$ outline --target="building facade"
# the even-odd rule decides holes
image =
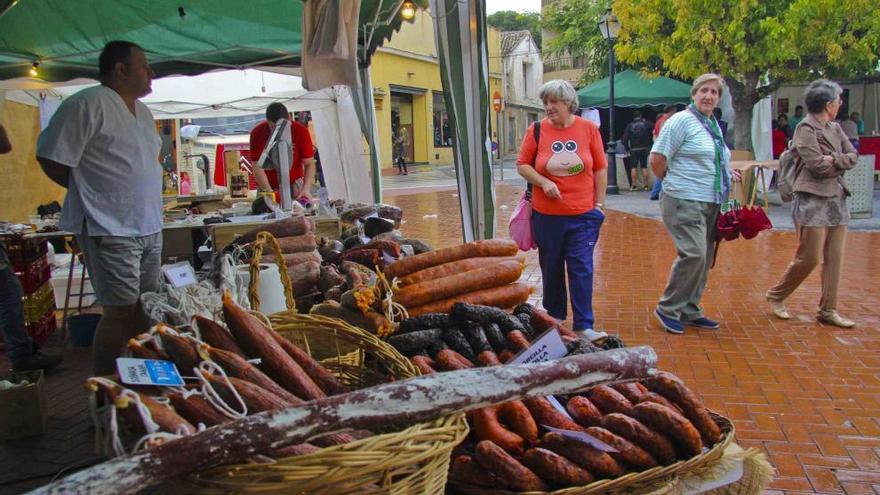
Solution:
[[[543,106],[539,96],[539,91],[542,84],[544,68],[539,49],[528,30],[501,32],[502,78],[504,82],[504,94],[505,108],[503,112],[502,135],[501,147],[504,154],[513,154],[517,152],[525,132],[529,125],[542,115]]]
[[[405,162],[422,166],[453,163],[451,126],[442,87],[439,62],[435,41],[433,21],[429,12],[419,10],[412,23],[404,23],[400,31],[374,54],[371,65],[371,75],[376,113],[383,174],[394,174],[394,139],[403,134],[405,145]],[[500,58],[500,32],[488,27],[489,77],[489,97],[501,89],[502,70]],[[498,114],[490,107],[492,140],[497,140]]]

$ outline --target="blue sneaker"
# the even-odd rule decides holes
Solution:
[[[690,326],[704,329],[715,330],[719,328],[719,324],[715,321],[705,317],[701,317],[693,320],[682,321],[683,325]]]
[[[657,319],[664,328],[669,332],[675,334],[684,334],[684,329],[682,323],[678,320],[665,315],[660,312],[659,308],[655,308],[654,314]]]

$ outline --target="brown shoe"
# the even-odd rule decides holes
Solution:
[[[771,311],[777,318],[783,320],[787,320],[791,318],[790,314],[782,301],[776,301],[767,297],[767,301],[770,305]]]
[[[820,311],[816,317],[818,321],[824,323],[842,328],[851,328],[855,326],[855,322],[847,319],[839,315],[836,311],[832,310],[833,311]]]

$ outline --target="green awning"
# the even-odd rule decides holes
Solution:
[[[685,104],[689,103],[691,98],[690,94],[691,86],[676,80],[664,77],[659,77],[651,79],[646,78],[637,70],[625,70],[615,75],[614,87],[615,93],[615,106],[624,107],[637,107],[676,104],[680,103]],[[579,106],[584,107],[596,107],[607,108],[609,104],[609,78],[607,77],[578,90]]]
[[[99,53],[105,42],[116,39],[132,41],[143,47],[158,77],[175,74],[193,75],[220,68],[244,68],[262,66],[299,67],[302,44],[301,23],[305,3],[300,0],[26,0],[20,1],[0,0],[0,80],[26,77],[33,62],[40,62],[39,78],[48,81],[64,81],[79,77],[96,78]],[[373,52],[399,28],[402,21],[397,13],[401,2],[385,0],[361,0],[358,57],[368,65]],[[427,0],[416,0],[418,6],[427,7]]]

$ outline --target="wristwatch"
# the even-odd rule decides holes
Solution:
[[[596,202],[595,205],[595,207],[599,208],[600,210],[604,210],[604,203],[598,202]]]

